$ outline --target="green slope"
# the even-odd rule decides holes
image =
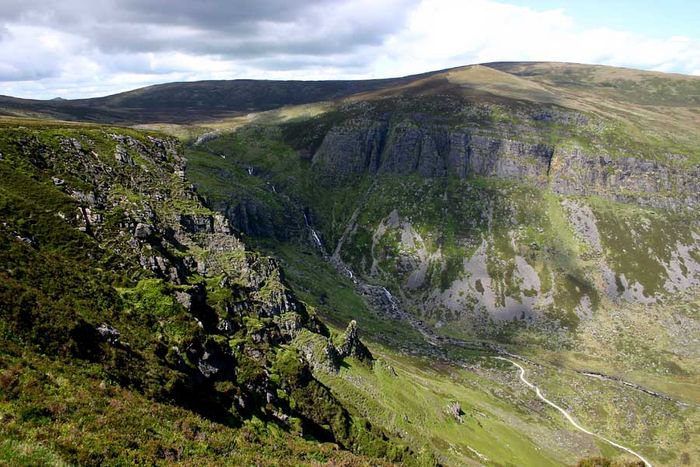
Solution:
[[[311,374],[309,365],[320,363],[302,356],[306,349],[296,342],[299,336],[312,336],[320,346],[331,345],[329,330],[289,291],[275,261],[245,248],[221,217],[204,207],[183,176],[184,164],[177,141],[121,128],[5,120],[0,127],[0,346],[0,461],[11,465],[62,464],[220,464],[276,463],[291,465],[336,461],[352,464],[431,461],[429,457],[416,459],[409,448],[347,409]],[[326,365],[340,365],[343,358],[336,354],[326,356]]]
[[[242,213],[231,208],[243,201],[255,208],[256,218],[270,220],[272,228],[248,232],[249,240],[280,258],[293,288],[327,320],[340,326],[349,318],[357,320],[366,338],[381,344],[373,350],[383,364],[370,371],[350,364],[336,376],[320,376],[340,397],[370,418],[422,446],[437,450],[443,462],[453,465],[483,461],[471,448],[497,465],[571,464],[584,455],[620,457],[620,452],[571,431],[559,414],[539,406],[508,365],[493,367],[489,351],[465,351],[448,345],[438,352],[405,323],[383,315],[320,255],[304,223],[302,210],[306,207],[329,255],[358,207],[355,224],[341,251],[344,261],[366,280],[400,290],[407,273],[401,271],[400,255],[415,253],[416,245],[404,245],[396,228],[386,228],[372,254],[370,247],[378,225],[396,210],[428,244],[427,249],[455,257],[455,267],[434,270],[421,295],[448,285],[461,275],[459,267],[486,238],[490,260],[486,265],[502,283],[500,291],[519,290],[521,283],[512,278],[518,254],[556,279],[540,287],[558,291],[557,304],[548,315],[552,320],[530,326],[506,321],[498,328],[475,325],[468,316],[413,309],[430,325],[439,321],[446,323],[435,331],[453,337],[478,336],[495,342],[510,343],[536,361],[549,362],[546,367],[527,367],[537,373],[532,377],[588,427],[628,445],[665,466],[698,454],[691,448],[698,434],[691,428],[698,413],[688,389],[697,383],[697,357],[686,356],[678,336],[648,348],[638,323],[649,320],[632,304],[609,302],[601,288],[598,306],[592,316],[580,317],[574,312],[585,283],[597,294],[600,255],[621,259],[616,267],[652,288],[645,277],[658,281],[658,264],[651,256],[645,264],[620,250],[627,243],[642,251],[654,246],[660,256],[669,257],[668,245],[691,235],[694,218],[595,198],[570,198],[572,202],[588,204],[598,218],[606,254],[594,249],[570,223],[566,199],[531,185],[496,179],[424,179],[416,175],[364,177],[342,187],[320,184],[311,163],[284,144],[276,127],[249,127],[200,145],[188,152],[188,174],[213,206],[232,215],[234,222]],[[629,389],[621,383],[614,384],[579,375],[576,371],[598,371],[655,389],[691,405],[681,409],[675,403]],[[670,318],[697,324],[697,313],[658,306],[656,326],[667,326]],[[488,423],[474,415],[462,425],[444,414],[448,403],[458,401],[466,414],[484,413]],[[620,412],[643,414],[644,431],[631,431]],[[368,274],[373,253],[383,270],[380,276]],[[611,315],[636,324],[610,324]],[[453,366],[458,362],[467,363],[472,373]],[[430,356],[423,360],[407,357],[416,353]],[[634,365],[629,352],[633,350],[640,359]],[[627,226],[617,228],[610,215]],[[403,303],[411,305],[411,295],[405,294]],[[554,441],[565,432],[566,442]],[[661,374],[674,384],[661,383]],[[510,232],[514,229],[519,233],[514,241]],[[624,232],[633,238],[617,238]],[[626,344],[624,356],[617,353]],[[396,369],[396,378],[386,365]],[[613,403],[623,398],[625,406]]]

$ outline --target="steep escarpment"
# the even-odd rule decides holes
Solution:
[[[320,169],[330,177],[336,176],[345,177],[367,173],[408,174],[416,172],[426,177],[439,177],[452,175],[464,178],[471,175],[540,179],[545,180],[554,149],[546,144],[524,142],[494,137],[475,129],[454,129],[442,126],[423,127],[415,122],[403,121],[395,124],[371,122],[351,122],[344,126],[332,128],[324,138],[313,159]]]
[[[631,202],[658,208],[683,209],[698,204],[700,167],[687,164],[684,155],[667,155],[653,159],[626,151],[620,154],[619,149],[605,142],[602,128],[607,123],[580,114],[546,111],[523,113],[512,110],[486,106],[479,110],[484,114],[480,120],[465,117],[463,121],[443,123],[443,117],[396,111],[383,119],[351,118],[336,124],[328,130],[314,154],[313,161],[321,174],[335,183],[365,174],[404,174],[417,173],[425,177],[478,176],[513,179],[548,187],[554,192],[567,195],[596,195],[623,202]],[[505,123],[497,120],[503,111],[513,111],[513,122]]]
[[[626,203],[631,203],[663,209],[677,210],[693,210],[700,202],[700,167],[684,164],[684,157],[669,155],[665,161],[647,160],[637,157],[615,157],[586,152],[579,148],[557,148],[554,152],[550,167],[549,175],[551,190],[564,195],[595,195]]]
[[[254,432],[260,446],[275,436],[290,449],[323,450],[319,445],[294,440],[299,435],[332,442],[346,449],[378,458],[404,460],[409,450],[390,441],[383,432],[351,414],[310,371],[317,358],[324,360],[327,371],[336,371],[344,357],[360,357],[356,349],[365,349],[354,332],[334,348],[332,332],[288,288],[277,261],[246,249],[225,217],[206,208],[185,178],[185,161],[176,140],[117,128],[43,125],[9,123],[0,128],[0,202],[1,224],[0,319],[3,437],[23,445],[37,425],[47,434],[42,446],[59,459],[77,463],[138,462],[216,458],[234,463],[265,460],[265,454],[248,448],[226,454],[205,450],[172,452],[165,441],[147,440],[149,431],[126,419],[101,427],[81,415],[84,403],[103,405],[98,396],[62,403],[51,383],[36,380],[38,369],[51,367],[80,390],[99,385],[108,402],[114,392],[126,393],[142,407],[150,399],[155,410],[183,410],[202,424],[213,421],[233,431],[257,422]],[[100,440],[73,438],[67,426],[89,431],[112,430]],[[310,353],[298,339],[310,336],[315,343]],[[331,349],[331,353],[318,355],[319,346]],[[203,439],[192,433],[190,443]],[[371,365],[371,353],[361,357]],[[107,408],[102,418],[112,417]],[[31,399],[22,395],[32,390]]]
[[[673,290],[685,289],[698,281],[698,222],[694,213],[700,197],[700,167],[689,162],[693,154],[660,154],[652,147],[636,152],[634,142],[621,135],[622,125],[596,115],[535,105],[526,108],[489,103],[469,103],[437,113],[421,112],[423,98],[404,97],[387,110],[387,102],[350,104],[324,128],[321,117],[306,123],[311,134],[326,131],[314,150],[311,169],[332,192],[367,177],[373,182],[360,215],[349,221],[339,254],[354,269],[378,282],[395,283],[409,306],[441,325],[466,314],[471,322],[521,319],[541,321],[542,313],[570,326],[590,317],[603,299],[655,302]],[[639,207],[639,226],[629,226],[624,239],[615,223],[634,222],[625,215],[610,223],[610,211],[632,211]],[[592,246],[581,232],[582,226],[597,239]]]

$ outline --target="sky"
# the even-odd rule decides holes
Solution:
[[[163,82],[211,79],[359,79],[401,76],[456,66],[494,61],[561,61],[601,64],[700,75],[700,0],[580,0],[576,1],[534,0],[0,0],[0,94],[36,99],[96,97]]]

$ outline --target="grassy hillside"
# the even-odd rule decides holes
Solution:
[[[222,217],[204,206],[184,178],[184,164],[177,141],[122,128],[9,120],[0,124],[0,265],[0,409],[1,427],[0,462],[12,465],[61,464],[183,463],[229,465],[278,462],[286,466],[334,461],[352,464],[407,462],[431,465],[430,455],[415,457],[409,448],[345,408],[311,373],[310,364],[333,367],[343,362],[330,339],[338,340],[288,288],[275,261],[245,248]],[[332,352],[316,362],[316,343]],[[304,344],[311,335],[314,345]]]
[[[542,392],[590,430],[638,451],[657,465],[694,465],[700,461],[698,422],[700,239],[699,78],[605,67],[544,63],[494,63],[452,69],[398,80],[363,82],[225,82],[175,83],[92,100],[50,103],[2,100],[3,113],[138,124],[140,130],[12,118],[0,127],[0,187],[1,239],[0,415],[2,422],[1,463],[267,463],[280,451],[280,464],[414,462],[420,465],[625,465],[635,458],[577,430],[519,380],[515,366],[493,358],[510,351]],[[353,319],[375,360],[369,364],[354,334]],[[184,148],[148,128],[162,130],[181,138]],[[96,430],[96,437],[77,437],[80,430]]]
[[[689,343],[677,326],[696,327],[699,317],[690,302],[671,308],[659,302],[650,316],[643,305],[607,299],[600,263],[602,259],[646,289],[667,293],[659,279],[664,262],[672,260],[675,242],[692,241],[696,218],[592,197],[562,197],[528,184],[488,178],[456,179],[425,179],[417,175],[361,177],[344,187],[319,183],[311,162],[284,142],[285,127],[249,126],[194,147],[188,153],[188,173],[211,205],[237,219],[242,213],[232,208],[243,202],[248,221],[258,226],[270,223],[270,229],[246,231],[248,239],[278,257],[294,289],[329,322],[340,326],[348,319],[356,319],[382,364],[370,371],[350,364],[336,376],[320,376],[340,398],[373,420],[422,446],[425,439],[449,466],[475,462],[518,465],[571,464],[585,455],[620,457],[619,451],[570,431],[558,414],[539,407],[510,366],[497,364],[476,340],[468,350],[447,344],[436,350],[405,322],[394,319],[354,289],[352,281],[340,274],[327,260],[349,225],[354,226],[345,237],[340,256],[365,280],[390,287],[408,308],[438,333],[449,337],[478,338],[509,347],[546,366],[527,365],[533,379],[588,427],[618,441],[626,442],[663,466],[698,458],[693,445],[699,434],[692,428],[697,415],[693,391],[698,379],[697,357],[686,353]],[[456,312],[420,305],[421,299],[464,279],[463,264],[485,243],[485,268],[501,296],[529,294],[517,272],[523,258],[540,277],[539,295],[552,291],[555,305],[541,318],[501,322],[499,326],[475,322],[468,305]],[[414,269],[407,268],[405,257],[426,258],[438,264],[425,270],[425,281],[419,289],[404,288]],[[588,206],[596,221],[598,237],[594,237],[573,220],[572,206]],[[670,397],[665,400],[618,383],[580,375],[579,371],[593,371],[632,382]],[[304,210],[325,246],[326,259],[321,255],[303,219]],[[463,425],[446,414],[446,407],[457,400],[465,413]],[[584,293],[592,297],[589,311],[577,309]],[[625,249],[650,250],[655,254],[625,254]],[[621,413],[636,413],[635,429]],[[512,451],[506,452],[496,439],[506,442]],[[380,272],[369,271],[375,259]]]
[[[402,322],[383,317],[352,290],[348,280],[339,276],[308,246],[300,250],[290,244],[277,247],[292,286],[330,322],[342,322],[349,317],[357,320],[378,361],[373,369],[351,364],[342,368],[339,375],[320,375],[338,396],[370,419],[409,440],[412,445],[427,446],[436,451],[446,465],[510,465],[570,465],[585,457],[605,456],[622,459],[621,452],[571,430],[559,413],[540,405],[533,393],[521,384],[513,367],[494,360],[492,352],[480,347],[478,342],[467,348],[447,344],[440,350],[420,342],[421,337]],[[699,415],[695,388],[698,383],[697,357],[687,335],[679,327],[697,326],[698,316],[693,299],[688,298],[674,307],[656,306],[648,314],[634,306],[617,307],[598,314],[581,329],[570,350],[547,351],[543,335],[520,336],[528,345],[508,347],[540,364],[526,364],[529,379],[542,387],[547,395],[567,408],[586,427],[641,451],[657,465],[691,465],[700,455],[694,445],[700,435],[695,427]],[[618,381],[605,381],[583,375],[581,371],[598,372],[665,394],[666,399],[635,390]],[[461,423],[448,413],[448,406],[457,401],[463,413]],[[669,328],[670,319],[682,323]],[[657,329],[668,329],[668,333],[659,333]]]

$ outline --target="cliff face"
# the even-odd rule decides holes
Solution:
[[[553,153],[553,148],[544,144],[535,144],[490,136],[476,129],[454,129],[447,127],[420,126],[405,122],[390,125],[385,122],[354,122],[345,126],[331,128],[312,160],[327,177],[345,177],[367,173],[407,174],[416,172],[426,177],[436,177],[455,175],[463,178],[472,175],[530,179],[540,182],[546,178]]]
[[[255,197],[256,211],[269,213],[259,227],[266,232],[286,231],[286,236],[275,234],[276,240],[307,239],[314,228],[313,242],[350,268],[351,272],[372,284],[385,286],[409,310],[439,327],[451,323],[489,334],[518,320],[545,326],[546,330],[575,327],[602,307],[624,300],[651,304],[700,281],[697,207],[700,200],[700,170],[694,145],[660,142],[613,114],[568,107],[444,92],[440,89],[427,95],[403,89],[395,95],[342,102],[327,113],[278,125],[251,125],[200,146],[211,155],[226,156],[202,160],[202,166],[217,165],[211,174],[251,170],[230,178],[233,185],[264,187]],[[218,189],[200,176],[197,183],[215,195]],[[254,232],[257,221],[239,222],[247,232]]]
[[[692,209],[700,203],[700,167],[679,166],[671,157],[665,162],[644,160],[634,157],[613,158],[609,156],[590,154],[577,148],[571,149],[557,148],[554,153],[549,174],[551,190],[566,195],[597,195],[625,202],[631,202],[652,207],[677,210],[682,209]]]
[[[283,143],[280,132],[252,127],[201,146],[215,154],[224,154],[226,159],[207,157],[199,166],[217,164],[217,172],[243,172],[229,180],[235,185],[266,188],[255,197],[263,212],[284,214],[267,216],[275,228],[264,230],[289,232],[278,240],[299,239],[343,261],[342,274],[385,286],[407,310],[439,327],[453,323],[468,332],[494,334],[515,321],[544,327],[546,332],[561,328],[573,329],[583,320],[590,319],[602,305],[625,301],[653,303],[700,282],[700,230],[695,210],[699,202],[698,169],[680,155],[657,160],[625,150],[607,148],[594,136],[609,124],[563,111],[516,110],[511,114],[493,107],[469,107],[460,114],[431,115],[410,111],[391,101],[382,112],[369,106],[327,118],[296,124],[294,134],[298,153]],[[213,196],[217,191],[202,176],[197,182]],[[375,308],[386,310],[394,308],[372,302]],[[590,140],[577,140],[590,132]],[[268,148],[277,148],[272,157]]]
[[[442,114],[406,111],[407,103],[399,104],[384,114],[363,109],[363,115],[333,120],[314,153],[312,170],[329,189],[341,191],[363,176],[374,180],[373,189],[358,209],[360,222],[351,221],[340,254],[352,268],[369,278],[396,284],[394,292],[405,297],[406,305],[440,325],[452,320],[465,320],[487,330],[491,321],[525,320],[538,323],[547,315],[569,326],[588,318],[604,300],[625,300],[651,303],[698,283],[698,223],[693,213],[700,202],[700,166],[689,164],[687,155],[650,156],[648,151],[637,154],[621,138],[616,124],[578,113],[507,109],[492,106]],[[422,183],[400,179],[411,174],[419,175]],[[624,214],[641,207],[636,216]]]
[[[627,201],[649,206],[678,209],[696,205],[700,199],[700,167],[687,167],[670,158],[663,162],[646,160],[636,157],[611,156],[585,150],[570,144],[555,144],[542,142],[543,138],[535,133],[535,143],[526,134],[514,137],[507,134],[500,136],[494,129],[468,128],[423,124],[407,121],[400,122],[352,120],[330,129],[313,157],[313,162],[323,176],[335,183],[367,173],[399,175],[417,173],[425,177],[442,177],[450,175],[462,178],[477,176],[519,180],[550,188],[554,192],[567,195],[596,195],[620,201]]]

